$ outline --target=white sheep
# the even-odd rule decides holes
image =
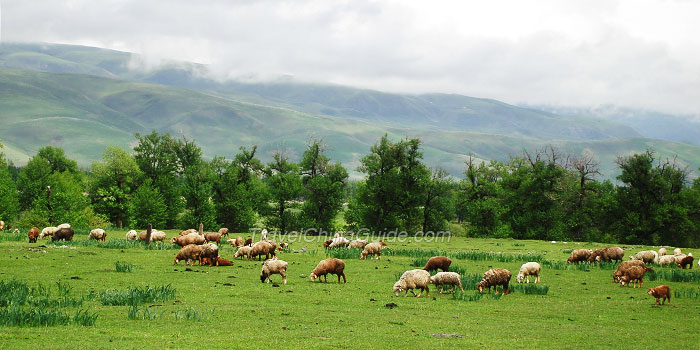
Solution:
[[[367,244],[362,252],[361,251],[360,259],[364,259],[369,255],[377,255],[377,260],[379,260],[381,256],[381,251],[383,246],[386,246],[386,243],[382,241],[378,241],[380,242],[375,242]]]
[[[274,259],[268,259],[263,262],[262,267],[260,279],[264,284],[267,279],[267,283],[271,283],[270,275],[275,274],[280,274],[282,277],[282,283],[286,285],[286,272],[288,265],[288,263],[282,260]]]
[[[415,269],[404,272],[398,281],[394,284],[393,289],[394,295],[398,296],[400,292],[405,291],[405,295],[406,297],[409,290],[415,297],[420,297],[425,289],[429,298],[429,285],[431,281],[429,272],[422,269]],[[421,289],[420,293],[416,295],[413,289]]]
[[[461,278],[459,274],[455,272],[439,272],[430,278],[431,283],[437,286],[449,285],[453,287],[449,291],[451,294],[455,289],[457,285],[463,293],[464,291],[461,282]],[[442,290],[438,288],[439,293],[442,294]]]
[[[675,260],[675,264],[680,264],[681,260],[683,260],[687,255],[682,253],[681,254],[675,255],[674,256]]]
[[[659,258],[659,265],[663,266],[668,265],[675,265],[676,263],[676,256],[672,255],[664,255]]]
[[[106,233],[104,229],[97,228],[90,231],[89,235],[89,239],[100,240],[101,240],[104,242],[106,238]]]
[[[261,239],[259,240],[263,241],[267,240],[267,236],[268,232],[266,229],[263,229],[261,232]]]
[[[239,247],[237,251],[234,255],[234,259],[240,257],[247,257],[249,256],[251,251],[252,251],[252,247],[248,246],[241,246],[243,247]]]
[[[126,240],[136,240],[138,236],[138,232],[135,230],[131,230],[126,233]]]
[[[153,230],[151,233],[151,242],[160,241],[160,242],[164,242],[166,239],[166,233],[162,231]]]
[[[347,246],[350,248],[363,248],[369,243],[365,240],[361,239],[357,239],[350,242],[351,243]]]
[[[675,254],[673,255],[681,255],[682,253],[681,248],[678,248],[674,249],[673,253]]]
[[[661,258],[661,256],[665,256],[667,253],[667,251],[665,247],[661,247],[658,251],[658,254]]]
[[[57,227],[47,227],[43,228],[39,236],[40,239],[42,239],[46,237],[47,236],[51,237],[58,229]]]
[[[350,243],[350,241],[345,238],[341,236],[340,236],[333,239],[329,246],[329,248],[340,247],[347,247]]]
[[[638,252],[635,256],[630,256],[631,261],[632,260],[640,260],[644,262],[645,264],[654,263],[658,263],[659,259],[659,255],[656,251],[650,250],[646,250],[648,251],[642,251]]]
[[[57,229],[61,230],[59,229],[64,229],[64,228],[66,229],[71,228],[70,224],[66,223],[64,223],[59,225],[58,224]]]
[[[538,283],[540,280],[540,275],[541,267],[539,263],[535,262],[529,262],[522,265],[516,279],[518,283],[522,283],[524,278],[528,284],[529,282],[529,276],[532,275],[536,276],[534,283]]]
[[[4,230],[5,222],[1,220],[0,221],[0,231],[3,231]]]

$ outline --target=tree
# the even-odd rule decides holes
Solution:
[[[268,224],[279,229],[281,233],[287,232],[293,223],[294,216],[289,209],[290,202],[299,198],[303,189],[299,172],[299,168],[297,164],[289,161],[287,156],[283,152],[279,151],[273,155],[273,161],[269,163],[266,169],[266,178],[271,199],[275,204],[275,208],[268,213]]]
[[[141,175],[139,168],[132,156],[127,153],[124,149],[113,147],[108,147],[103,154],[103,162],[94,162],[92,166],[92,173],[93,177],[90,186],[90,199],[96,211],[108,216],[111,222],[114,222],[118,228],[123,227],[125,219],[128,213],[129,205],[129,200],[137,186],[137,182]]]
[[[0,151],[0,220],[4,220],[7,221],[16,217],[19,211],[19,202],[16,184],[13,180],[6,161],[4,154]],[[0,144],[0,149],[2,149],[2,144]]]
[[[502,203],[502,190],[500,183],[503,174],[508,173],[509,168],[502,162],[494,161],[477,163],[473,156],[469,156],[466,162],[465,178],[460,181],[459,189],[456,206],[458,220],[468,223],[469,233],[473,236],[493,236],[507,229],[501,217],[504,210]]]
[[[56,147],[49,146],[45,146],[38,151],[37,156],[47,160],[51,167],[51,173],[62,172],[67,171],[74,174],[78,172],[77,162],[73,160],[67,158],[63,149]]]
[[[454,217],[454,208],[453,181],[447,172],[443,169],[439,168],[432,169],[431,177],[424,187],[422,208],[423,212],[422,229],[424,233],[431,231],[436,232],[445,230],[448,221]]]
[[[164,197],[160,193],[152,184],[151,179],[146,179],[134,192],[129,203],[130,227],[145,229],[149,222],[155,227],[162,227],[166,224],[167,214],[167,208]]]
[[[308,144],[300,163],[300,167],[305,198],[302,208],[303,221],[307,227],[322,230],[333,230],[333,220],[342,208],[345,186],[348,174],[344,167],[339,163],[332,164],[328,157],[324,155],[325,147],[320,140],[312,139]]]
[[[216,225],[216,213],[211,199],[213,195],[212,183],[213,174],[205,162],[200,162],[199,164],[188,167],[185,171],[185,179],[183,188],[183,192],[186,202],[186,209],[188,210],[182,223],[189,227],[199,227],[200,222],[212,231]]]

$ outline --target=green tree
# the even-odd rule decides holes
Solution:
[[[465,177],[460,182],[456,205],[457,217],[460,222],[466,222],[468,226],[468,233],[473,236],[489,236],[510,235],[509,227],[503,223],[501,218],[504,208],[502,204],[502,190],[499,184],[503,174],[508,172],[507,165],[499,161],[481,162],[477,163],[473,156],[469,156],[466,162]]]
[[[273,210],[268,211],[268,224],[272,227],[278,228],[282,234],[286,232],[295,224],[295,217],[290,208],[291,202],[299,198],[303,191],[298,165],[288,160],[287,156],[280,152],[276,152],[273,156],[273,161],[269,163],[266,169],[266,179],[271,200],[275,203]]]
[[[329,158],[324,155],[325,147],[320,140],[312,139],[309,143],[300,163],[300,167],[305,198],[302,208],[303,221],[306,227],[322,230],[334,230],[333,221],[338,213],[342,208],[344,199],[345,187],[348,176],[346,169],[339,163],[332,164]]]
[[[67,158],[63,149],[56,147],[49,146],[45,146],[38,151],[37,156],[47,160],[51,167],[51,173],[62,172],[69,172],[74,174],[78,172],[77,162],[73,160]]]
[[[0,220],[8,221],[15,218],[19,211],[19,202],[17,188],[15,183],[12,178],[4,153],[0,152]],[[2,144],[0,144],[0,149],[2,149]]]
[[[116,223],[116,226],[120,228],[124,225],[128,212],[129,206],[129,199],[137,186],[137,182],[141,176],[139,168],[132,156],[127,153],[124,149],[113,147],[107,147],[104,153],[102,162],[94,162],[92,165],[92,180],[89,187],[90,198],[95,210],[109,217],[110,221]]]
[[[129,207],[130,227],[136,228],[145,229],[149,222],[155,227],[161,228],[166,224],[167,218],[167,208],[164,198],[157,188],[153,186],[151,179],[147,179],[134,192],[129,203]]]
[[[453,190],[454,186],[452,179],[444,169],[438,168],[432,170],[432,174],[430,179],[424,186],[422,212],[423,210],[422,231],[425,233],[431,231],[433,232],[444,231],[449,220],[453,219],[455,213],[454,204],[454,194]]]
[[[207,230],[214,230],[216,226],[216,214],[214,206],[211,200],[214,193],[212,188],[213,174],[210,167],[205,162],[201,161],[197,165],[191,165],[185,169],[183,192],[186,202],[186,207],[187,211],[182,223],[188,227],[198,227],[201,222]]]

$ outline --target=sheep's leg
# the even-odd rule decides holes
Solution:
[[[455,285],[452,285],[452,288],[450,290],[450,295],[452,292],[453,294],[456,287]]]
[[[287,274],[283,271],[280,272],[280,273],[282,277],[282,281],[285,286],[287,281],[286,275]]]
[[[540,277],[539,273],[536,277],[535,283],[538,283],[540,281]]]
[[[343,283],[347,283],[346,277],[343,272],[342,277],[343,275]]]
[[[526,275],[526,283],[529,284],[529,275]]]
[[[419,294],[415,297],[419,298],[420,298],[420,297],[422,294],[424,290],[424,288],[421,288]]]

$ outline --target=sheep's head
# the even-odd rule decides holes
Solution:
[[[403,281],[398,281],[393,285],[393,289],[394,295],[398,297],[400,292],[404,291],[405,289],[405,285],[401,282]]]
[[[484,282],[483,280],[477,283],[477,289],[481,294],[486,286],[485,280]]]
[[[379,241],[380,245],[383,246],[387,246],[387,244],[385,242],[381,241]]]
[[[174,260],[174,265],[176,265],[180,262],[179,261],[176,257]]]
[[[316,274],[312,272],[310,275],[310,279],[313,283],[317,277],[317,275]]]
[[[620,285],[623,286],[629,283],[629,277],[625,275],[625,276],[620,277]]]
[[[649,288],[648,290],[648,294],[651,295],[655,294],[654,293],[654,289],[653,288]]]
[[[263,273],[265,272],[261,273],[260,279],[262,283],[264,283],[267,277],[265,273]]]
[[[517,282],[520,283],[521,283],[524,278],[524,276],[521,271],[521,273],[519,273],[516,277]]]
[[[176,237],[173,237],[170,242],[173,244],[175,244],[177,241]]]

